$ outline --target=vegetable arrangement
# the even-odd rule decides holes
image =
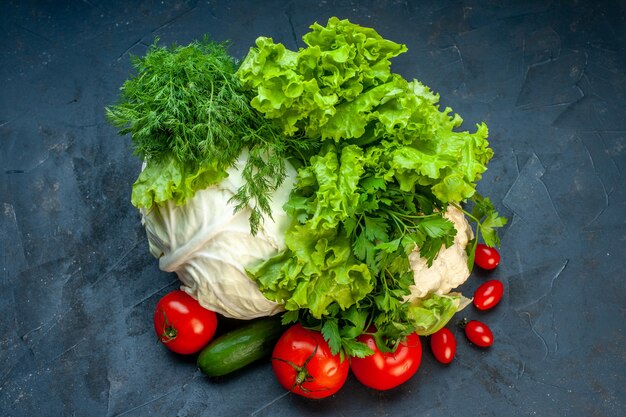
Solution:
[[[209,342],[210,337],[190,336],[201,343],[179,353],[199,353],[198,366],[209,376],[225,375],[271,353],[273,368],[281,385],[293,393],[320,399],[338,392],[351,369],[357,379],[373,389],[390,389],[407,381],[418,370],[422,356],[421,336],[431,335],[432,352],[441,363],[451,362],[457,345],[451,332],[444,327],[456,313],[472,301],[455,291],[469,276],[474,265],[491,270],[499,264],[497,229],[506,224],[489,199],[476,193],[476,186],[493,154],[487,141],[488,128],[481,122],[473,133],[459,129],[463,119],[448,108],[439,110],[439,96],[417,80],[408,81],[391,71],[391,59],[407,50],[406,46],[384,39],[374,30],[332,17],[325,26],[315,23],[303,38],[306,47],[293,51],[267,37],[260,37],[240,64],[228,54],[225,44],[204,38],[187,46],[159,47],[156,41],[143,58],[132,58],[136,74],[122,85],[119,103],[106,108],[107,117],[122,135],[130,134],[135,152],[145,163],[132,191],[132,202],[141,212],[152,254],[159,259],[161,269],[178,273],[182,292],[207,312],[244,320],[260,318]],[[157,335],[170,348],[187,335],[171,331],[175,324],[160,306],[154,316]],[[485,285],[474,298],[475,307],[485,310],[496,306],[503,294],[502,284]],[[470,342],[488,347],[489,328],[470,321],[464,328]]]

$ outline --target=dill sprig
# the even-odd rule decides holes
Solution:
[[[247,149],[249,156],[242,173],[245,183],[234,196],[237,211],[250,205],[252,212],[250,218],[251,232],[256,233],[264,214],[271,217],[269,202],[271,194],[285,179],[285,160],[291,148],[306,149],[306,142],[293,138],[285,138],[279,129],[249,105],[250,101],[241,87],[236,74],[237,64],[227,51],[228,43],[214,42],[205,37],[186,46],[174,45],[170,47],[158,47],[158,39],[150,46],[145,56],[130,58],[136,74],[123,83],[118,103],[105,109],[109,121],[118,128],[121,135],[130,134],[135,154],[148,162],[174,157],[184,164],[197,167],[218,162],[218,167],[224,171],[234,164],[241,153]]]

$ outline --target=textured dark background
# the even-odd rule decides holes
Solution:
[[[0,1],[0,415],[17,416],[387,416],[626,416],[625,282],[626,252],[626,6],[624,1],[391,1],[143,2],[79,0],[50,2]],[[157,343],[152,327],[152,312],[159,297],[177,287],[176,276],[158,271],[157,262],[150,256],[137,211],[130,205],[130,188],[140,169],[140,161],[130,154],[129,138],[121,138],[104,120],[103,107],[117,100],[118,88],[130,73],[129,54],[141,55],[157,35],[164,44],[184,44],[207,33],[217,40],[232,40],[231,54],[242,59],[258,35],[269,36],[293,49],[303,45],[301,37],[313,21],[324,23],[332,14],[376,29],[385,37],[408,45],[409,52],[395,59],[393,69],[408,78],[418,78],[441,94],[441,102],[464,117],[467,130],[483,119],[488,125],[495,155],[480,187],[511,220],[502,234],[503,263],[491,276],[503,280],[507,289],[501,306],[483,315],[469,309],[464,314],[491,324],[497,343],[487,351],[468,345],[458,329],[458,356],[450,366],[439,365],[426,348],[421,369],[411,381],[389,393],[366,390],[352,376],[338,396],[315,403],[285,393],[276,382],[267,363],[258,364],[222,381],[210,381],[197,370],[193,361],[177,357]],[[468,294],[487,277],[477,272],[462,290]]]

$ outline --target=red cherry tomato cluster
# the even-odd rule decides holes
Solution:
[[[430,336],[430,343],[432,352],[436,360],[444,364],[448,364],[453,360],[456,349],[456,341],[453,333],[448,328],[443,328]],[[501,301],[504,291],[504,287],[501,281],[492,279],[480,285],[474,292],[473,303],[478,310],[485,311],[493,308]],[[491,346],[494,341],[493,334],[489,326],[478,320],[464,321],[460,323],[468,340],[475,345],[479,347],[484,348]],[[475,263],[480,267],[487,270],[492,270],[496,268],[500,261],[500,255],[496,249],[482,244],[478,244],[475,253]]]

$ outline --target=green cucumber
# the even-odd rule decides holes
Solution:
[[[222,376],[242,368],[258,360],[268,356],[272,353],[275,344],[282,334],[284,329],[281,323],[281,317],[275,316],[256,320],[220,336],[209,343],[198,356],[197,363],[202,372],[211,377]]]

